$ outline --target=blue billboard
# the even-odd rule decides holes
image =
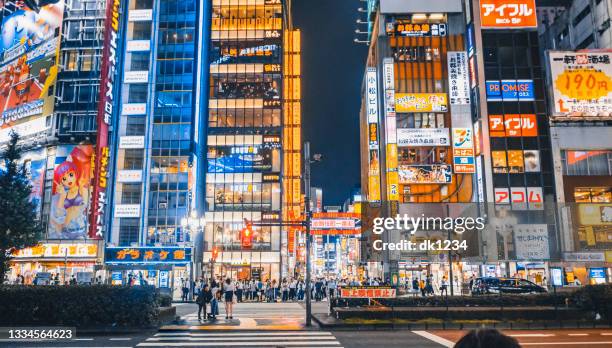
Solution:
[[[486,87],[487,101],[533,101],[535,100],[533,80],[486,80]]]

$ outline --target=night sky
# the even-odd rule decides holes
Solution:
[[[324,205],[341,204],[360,183],[359,130],[360,91],[367,53],[367,47],[363,44],[354,44],[356,26],[355,21],[360,14],[363,20],[365,14],[357,12],[357,8],[367,3],[356,0],[293,0],[293,18],[294,26],[302,31],[302,121],[304,140],[311,142],[311,154],[318,153],[323,154],[323,162],[313,164],[311,185],[323,188]]]

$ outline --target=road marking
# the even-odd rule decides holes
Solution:
[[[607,336],[612,336],[612,333],[600,333],[600,335]]]
[[[199,333],[187,332],[165,333],[158,333],[154,335],[159,337],[170,336],[181,336],[204,337],[217,337],[240,336],[244,336],[248,337],[257,336],[285,336],[289,335],[312,336],[334,336],[329,332],[313,332],[287,331],[285,332],[272,332],[268,333],[254,332],[249,333],[239,332],[217,333]]]
[[[508,336],[513,337],[519,338],[534,337],[551,337],[556,335],[554,334],[511,334]]]
[[[229,346],[238,346],[242,347],[247,346],[262,346],[266,347],[273,346],[277,347],[280,346],[307,347],[315,346],[320,347],[324,346],[327,347],[342,348],[339,342],[335,341],[326,341],[322,342],[316,341],[304,341],[300,342],[290,341],[265,341],[261,342],[186,342],[143,342],[138,344],[137,346],[210,346],[214,347]]]
[[[582,345],[608,345],[612,344],[612,341],[605,341],[607,342],[602,341],[598,342],[597,341],[593,342],[544,342],[534,343],[536,342],[530,343],[519,343],[523,346],[538,345],[577,345],[575,346]]]
[[[268,341],[272,339],[279,340],[294,340],[298,341],[311,340],[317,341],[326,340],[333,340],[333,337],[306,337],[284,336],[269,338],[271,337],[186,337],[180,336],[182,337],[159,337],[149,338],[145,341],[171,341],[175,340],[192,341],[225,341],[229,340],[234,341]]]
[[[430,340],[434,342],[444,346],[450,348],[454,347],[455,343],[451,341],[446,339],[430,333],[426,331],[412,331],[413,333]]]
[[[126,338],[111,338],[108,340],[115,341],[127,341],[133,339],[128,337]]]
[[[587,336],[590,334],[586,333],[572,333],[568,334],[568,336]]]
[[[75,341],[92,341],[95,339],[91,338],[74,338]]]

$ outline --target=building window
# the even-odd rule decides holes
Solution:
[[[126,149],[124,153],[124,169],[143,169],[143,149]]]
[[[612,187],[576,187],[574,190],[574,198],[576,203],[612,203]]]
[[[141,194],[141,186],[139,182],[134,184],[130,183],[125,183],[121,185],[121,204],[140,204]]]
[[[119,241],[119,245],[124,246],[128,246],[133,243],[137,243],[139,239],[139,218],[120,218]]]
[[[564,150],[562,152],[563,174],[570,176],[593,176],[598,175],[603,176],[612,175],[612,151],[604,150],[579,151],[569,150]]]
[[[141,71],[148,70],[149,68],[149,52],[136,52],[129,54],[131,55],[129,67],[130,71]]]
[[[127,39],[136,40],[149,40],[151,37],[151,23],[148,21],[143,21],[141,22],[135,22],[131,23],[132,28],[131,33],[132,34],[130,38]]]
[[[153,5],[153,1],[151,0],[134,0],[134,9],[151,9]]]
[[[146,84],[130,84],[128,88],[128,103],[146,103],[147,99],[147,89],[148,85]]]

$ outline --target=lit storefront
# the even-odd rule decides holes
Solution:
[[[191,268],[192,256],[191,248],[173,247],[107,247],[105,253],[105,260],[108,282],[113,285],[153,285],[170,294],[175,298],[181,298],[181,287],[193,277]]]
[[[207,224],[204,233],[205,245],[203,259],[204,277],[216,276],[246,279],[278,280],[294,271],[288,269],[295,243],[293,231],[280,227],[280,221],[298,218],[300,214],[300,86],[300,33],[291,27],[290,16],[284,13],[284,6],[281,0],[266,0],[244,3],[215,0],[212,4],[211,37],[209,53],[210,75],[210,94],[208,104],[206,187],[205,191]],[[247,244],[240,233],[245,227],[245,219],[255,223]],[[260,222],[266,222],[267,226],[256,226]]]
[[[102,255],[98,255],[98,243],[43,243],[37,246],[23,249],[14,252],[10,263],[10,270],[8,276],[9,282],[18,282],[21,276],[25,284],[64,284],[74,278],[80,283],[92,283],[99,275],[103,281],[103,272],[101,271]]]

